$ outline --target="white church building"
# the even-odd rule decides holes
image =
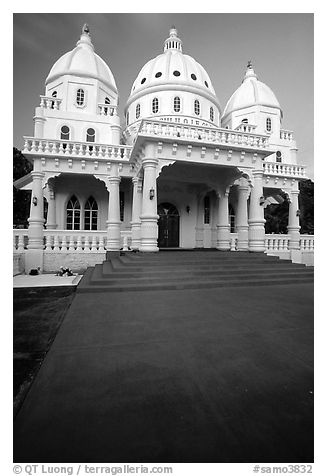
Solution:
[[[15,182],[17,188],[32,191],[28,230],[14,230],[14,254],[17,268],[26,272],[38,267],[45,272],[55,272],[61,265],[80,270],[104,261],[107,251],[136,250],[143,252],[157,252],[163,248],[213,248],[224,251],[242,251],[274,253],[303,263],[313,250],[313,236],[300,235],[299,214],[299,181],[306,178],[305,167],[297,163],[297,148],[292,131],[282,129],[283,111],[273,91],[259,79],[250,61],[237,89],[222,109],[207,71],[195,59],[183,53],[182,42],[173,26],[164,42],[163,52],[143,65],[132,86],[124,111],[124,120],[117,115],[118,91],[111,69],[95,52],[88,26],[84,25],[77,46],[57,60],[46,78],[44,95],[40,95],[40,105],[35,108],[33,137],[25,137],[24,155],[33,165],[33,172]],[[279,202],[281,190],[287,194],[289,201],[288,235],[266,235],[265,230],[264,207]]]

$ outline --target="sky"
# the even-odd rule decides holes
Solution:
[[[13,26],[13,145],[22,149],[24,135],[32,135],[34,108],[39,105],[39,96],[44,94],[44,82],[54,62],[65,53],[74,48],[79,38],[83,24],[88,23],[95,50],[108,64],[115,78],[119,93],[121,118],[133,82],[144,64],[162,52],[163,41],[168,37],[170,26],[175,25],[183,42],[183,52],[190,55],[204,67],[209,74],[222,108],[235,90],[241,83],[248,60],[252,60],[258,79],[267,84],[274,92],[281,105],[284,116],[282,127],[294,131],[298,149],[298,163],[307,166],[307,175],[313,179],[313,117],[314,113],[313,26],[313,13],[108,13],[104,14],[92,13],[81,14],[77,13],[15,13]]]

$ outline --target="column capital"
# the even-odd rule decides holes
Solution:
[[[263,173],[264,173],[263,169],[256,169],[252,171],[253,178],[261,178],[263,177]]]
[[[44,172],[33,170],[31,173],[32,178],[35,179],[33,178],[38,178],[43,179],[44,175],[45,176]]]
[[[122,179],[118,176],[108,176],[108,180],[109,184],[113,183],[117,183],[119,184],[121,180]]]
[[[155,158],[145,157],[142,160],[142,164],[143,168],[150,167],[152,167],[156,168],[158,164],[159,160]]]

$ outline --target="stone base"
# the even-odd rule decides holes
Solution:
[[[43,249],[29,249],[25,251],[25,273],[28,274],[31,270],[32,269],[36,269],[40,268],[41,273],[42,272],[44,271],[43,267],[44,263],[44,254]]]

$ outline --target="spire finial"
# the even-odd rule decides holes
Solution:
[[[247,67],[243,80],[243,81],[247,79],[248,78],[253,78],[257,79],[257,76],[254,71],[253,66],[252,60],[248,60]]]
[[[169,50],[176,50],[182,52],[182,42],[178,37],[178,33],[176,28],[173,24],[169,31],[169,38],[166,39],[164,43],[164,52],[168,51]]]
[[[89,34],[90,32],[90,31],[89,27],[87,23],[85,23],[82,28],[82,34],[84,33]]]
[[[79,46],[84,45],[88,45],[92,47],[93,48],[92,42],[91,40],[90,31],[89,27],[87,23],[85,23],[82,28],[82,32],[79,40],[76,45]]]

